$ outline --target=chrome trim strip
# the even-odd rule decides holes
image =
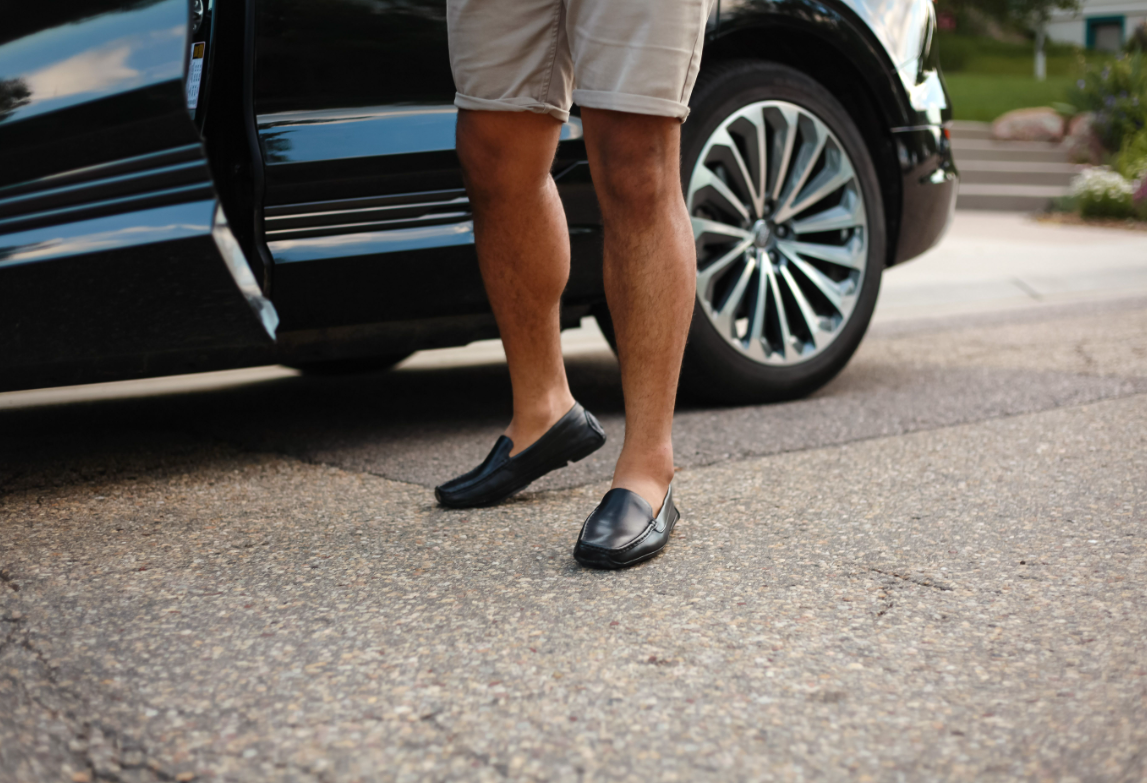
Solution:
[[[264,217],[269,221],[284,221],[303,217],[316,218],[327,216],[366,214],[372,213],[389,214],[411,209],[453,206],[466,206],[470,203],[466,197],[446,201],[421,203],[417,204],[402,204],[384,207],[367,207],[355,209],[320,211],[280,214]]]
[[[162,166],[195,158],[204,160],[201,144],[194,143],[133,157],[120,159],[96,165],[54,174],[34,180],[0,187],[0,197],[6,198],[11,195],[27,192],[50,189],[77,182],[99,179],[131,171]]]
[[[422,226],[465,222],[471,219],[470,212],[452,212],[386,221],[374,221],[271,230],[266,231],[267,241],[295,238],[317,237],[330,235],[415,228]]]
[[[7,206],[24,203],[35,204],[59,196],[92,194],[98,196],[99,191],[119,184],[150,179],[162,179],[166,175],[202,169],[200,181],[205,182],[211,179],[205,160],[195,160],[167,166],[122,174],[102,179],[79,182],[54,188],[36,191],[17,196],[0,199],[0,215],[5,215]],[[142,192],[146,188],[137,188],[135,192]],[[72,199],[73,203],[81,199]]]
[[[457,189],[427,191],[378,196],[265,206],[264,211],[266,216],[309,213],[333,210],[408,205],[442,202],[465,197],[465,189]]]
[[[0,220],[0,233],[19,231],[53,224],[85,219],[121,212],[131,211],[131,207],[137,205],[142,208],[147,208],[203,198],[211,198],[214,194],[212,184],[207,181],[179,187],[144,193],[132,194],[128,196],[13,217]]]
[[[0,233],[17,232],[52,225],[213,197],[214,187],[201,144],[191,144],[60,173],[34,180],[0,188]]]

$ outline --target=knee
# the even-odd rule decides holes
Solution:
[[[620,210],[629,213],[644,213],[658,208],[668,198],[679,198],[680,186],[678,179],[678,168],[658,155],[605,155],[599,170],[593,174],[596,191],[604,209],[608,211]]]
[[[547,184],[553,153],[544,125],[536,123],[534,117],[521,114],[460,112],[457,130],[456,149],[464,174],[471,199],[503,198],[516,192],[532,190]],[[551,146],[556,147],[556,133]]]

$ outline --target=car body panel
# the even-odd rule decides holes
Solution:
[[[0,241],[0,388],[393,353],[461,343],[497,334],[477,267],[470,211],[454,146],[455,111],[442,0],[230,0],[217,7],[209,0],[199,32],[189,38],[187,0],[64,0],[29,12],[0,33]],[[943,126],[951,112],[929,43],[934,19],[929,0],[722,0],[709,25],[705,64],[731,57],[823,59],[821,78],[856,116],[879,168],[889,225],[890,264],[912,257],[933,244],[949,220],[957,178]],[[571,277],[563,299],[562,324],[569,327],[602,302],[601,223],[575,107],[552,165],[571,233]],[[186,90],[189,43],[205,45],[197,107],[189,113]],[[833,69],[854,74],[850,82],[830,83]],[[277,344],[266,337],[280,316]]]
[[[202,143],[188,110],[184,79],[188,25],[187,0],[111,3],[62,3],[53,15],[31,14],[41,27],[0,45],[0,79],[6,86],[0,116],[0,388],[20,388],[32,377],[68,382],[103,378],[102,362],[116,357],[143,373],[159,354],[271,344],[277,320],[273,306],[262,295],[220,209]]]

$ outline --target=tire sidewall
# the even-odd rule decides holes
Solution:
[[[841,142],[852,161],[865,202],[868,224],[868,256],[862,286],[849,320],[830,345],[818,355],[795,366],[769,366],[752,361],[732,347],[714,328],[697,298],[682,373],[682,384],[690,391],[711,399],[735,404],[789,399],[807,394],[827,382],[845,366],[862,339],[874,310],[886,253],[886,227],[879,181],[865,142],[849,114],[823,86],[793,68],[776,64],[749,61],[741,63],[722,63],[700,79],[692,101],[693,114],[682,130],[682,181],[686,191],[698,158],[710,135],[727,117],[750,103],[771,100],[787,101],[806,109],[825,122]]]

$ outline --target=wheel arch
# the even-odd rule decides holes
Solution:
[[[903,175],[891,129],[912,123],[913,115],[893,66],[874,37],[864,35],[858,28],[859,23],[845,17],[848,12],[818,3],[815,15],[802,4],[768,5],[769,10],[755,11],[750,16],[721,21],[717,33],[707,41],[702,71],[721,62],[738,59],[752,59],[774,62],[795,68],[822,84],[844,107],[857,124],[872,157],[880,182],[887,233],[886,266],[892,265],[897,257],[897,239],[900,234],[903,194]]]

